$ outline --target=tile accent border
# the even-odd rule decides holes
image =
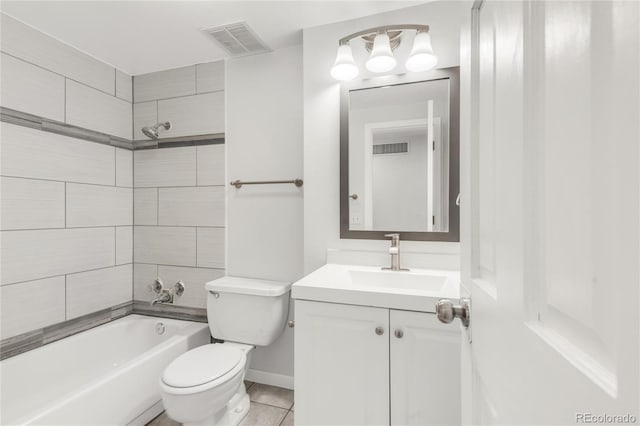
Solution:
[[[0,361],[62,339],[70,336],[110,322],[133,313],[133,304],[131,301],[73,319],[18,335],[0,341]]]
[[[131,313],[135,314],[166,318],[207,323],[207,318],[206,309],[179,306],[168,304],[158,304],[153,306],[147,301],[133,300],[133,310]]]
[[[33,128],[39,130],[63,135],[101,144],[113,146],[130,150],[134,150],[134,143],[130,140],[102,133],[88,129],[53,120],[11,109],[4,107],[0,107],[0,121],[25,127]]]
[[[156,140],[136,141],[133,142],[135,151],[141,150],[163,148],[169,148],[193,146],[225,144],[225,133],[218,133],[216,134],[212,134],[193,136],[189,136],[170,138],[165,138]]]
[[[195,146],[221,144],[225,144],[225,134],[223,133],[171,138],[165,138],[157,140],[139,141],[133,141],[84,128],[4,107],[0,107],[0,121],[12,124],[85,140],[91,142],[107,145],[134,151],[134,150],[168,148]]]
[[[133,301],[124,303],[70,320],[18,335],[0,341],[0,361],[45,345],[124,317],[133,314],[175,319],[207,323],[206,309],[167,305],[150,306],[148,301]]]

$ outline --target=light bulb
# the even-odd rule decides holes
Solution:
[[[370,72],[381,73],[390,71],[397,65],[391,49],[389,36],[385,33],[380,33],[375,37],[370,58],[366,61],[366,67]]]
[[[420,31],[415,35],[413,46],[409,57],[405,64],[407,69],[412,72],[426,71],[434,68],[437,63],[437,58],[433,52],[430,35],[428,32]]]
[[[355,64],[351,49],[348,44],[341,44],[338,48],[336,60],[330,72],[331,76],[335,79],[341,81],[354,79],[359,74],[359,70]]]

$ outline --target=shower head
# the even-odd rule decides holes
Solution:
[[[170,130],[171,128],[171,121],[166,121],[168,122],[158,123],[152,126],[143,127],[142,132],[148,137],[152,139],[158,139],[158,129],[161,127],[165,129],[166,130]]]

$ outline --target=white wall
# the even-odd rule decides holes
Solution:
[[[287,180],[302,177],[302,136],[302,50],[299,45],[260,55],[228,60],[227,68],[227,112],[226,135],[227,159],[227,180]],[[228,186],[227,235],[227,274],[231,275],[289,281],[293,282],[303,275],[303,196],[306,184],[302,188],[286,185],[245,186],[239,189]],[[268,348],[258,348],[253,355],[251,370],[266,372],[273,377],[286,376],[282,385],[293,376],[293,329],[286,328],[282,337]]]
[[[353,32],[378,25],[405,23],[427,24],[431,26],[433,47],[439,58],[438,69],[459,65],[460,28],[468,21],[470,2],[456,2],[432,2],[422,5],[354,20],[307,29],[303,31],[304,71],[304,154],[305,187],[304,210],[304,266],[305,274],[314,270],[326,263],[327,249],[385,251],[388,246],[388,241],[352,240],[341,240],[339,234],[339,113],[340,85],[328,74],[335,58],[338,39]],[[432,267],[456,267],[459,263],[459,244],[452,243],[402,242],[403,250],[424,253],[424,258],[429,260]],[[357,62],[362,63],[365,52],[354,45],[354,55]],[[410,45],[408,38],[396,53],[404,58]],[[360,77],[367,77],[366,71]],[[398,70],[402,73],[402,65]]]

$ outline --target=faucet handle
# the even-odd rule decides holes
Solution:
[[[174,286],[173,291],[176,296],[182,296],[185,290],[185,286],[183,281],[181,280],[177,282],[176,282]]]
[[[164,286],[162,280],[158,277],[151,286],[151,290],[158,294],[160,294]]]

